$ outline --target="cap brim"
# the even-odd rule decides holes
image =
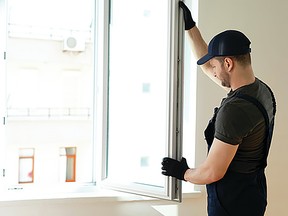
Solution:
[[[208,61],[214,57],[215,56],[212,56],[208,54],[204,56],[197,61],[197,65],[202,65],[206,63]]]

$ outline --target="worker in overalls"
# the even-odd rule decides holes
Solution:
[[[265,170],[272,137],[276,110],[276,102],[272,91],[266,84],[254,76],[251,64],[250,50],[250,41],[243,33],[235,30],[227,30],[216,35],[207,46],[192,18],[190,11],[184,3],[180,2],[179,4],[183,11],[185,27],[190,39],[194,56],[199,59],[197,63],[206,74],[218,84],[228,90],[227,96],[214,111],[213,115],[204,133],[208,146],[208,155],[204,162],[197,168],[189,168],[185,158],[180,161],[167,157],[163,158],[162,165],[162,174],[170,176],[196,184],[206,184],[208,199],[208,216],[264,216],[267,204],[267,190]]]

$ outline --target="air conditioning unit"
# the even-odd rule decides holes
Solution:
[[[63,51],[72,51],[81,52],[85,51],[85,39],[81,37],[77,36],[68,36],[64,38],[63,43]]]

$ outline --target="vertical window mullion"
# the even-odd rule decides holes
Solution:
[[[183,140],[182,141],[183,133],[183,37],[184,37],[182,29],[183,29],[183,23],[181,19],[179,19],[179,15],[178,4],[174,9],[172,5],[170,20],[170,50],[169,54],[170,88],[170,100],[169,113],[170,121],[168,150],[167,155],[170,157],[180,160],[182,156]],[[171,177],[167,177],[167,191],[169,195],[170,199],[175,200],[182,201],[182,186],[181,181]]]

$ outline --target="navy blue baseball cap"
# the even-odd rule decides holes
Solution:
[[[213,37],[208,46],[208,53],[197,61],[197,65],[201,65],[205,63],[211,59],[217,56],[233,56],[246,54],[251,52],[250,44],[251,44],[250,40],[241,32],[236,30],[228,30],[218,34],[214,37]]]

